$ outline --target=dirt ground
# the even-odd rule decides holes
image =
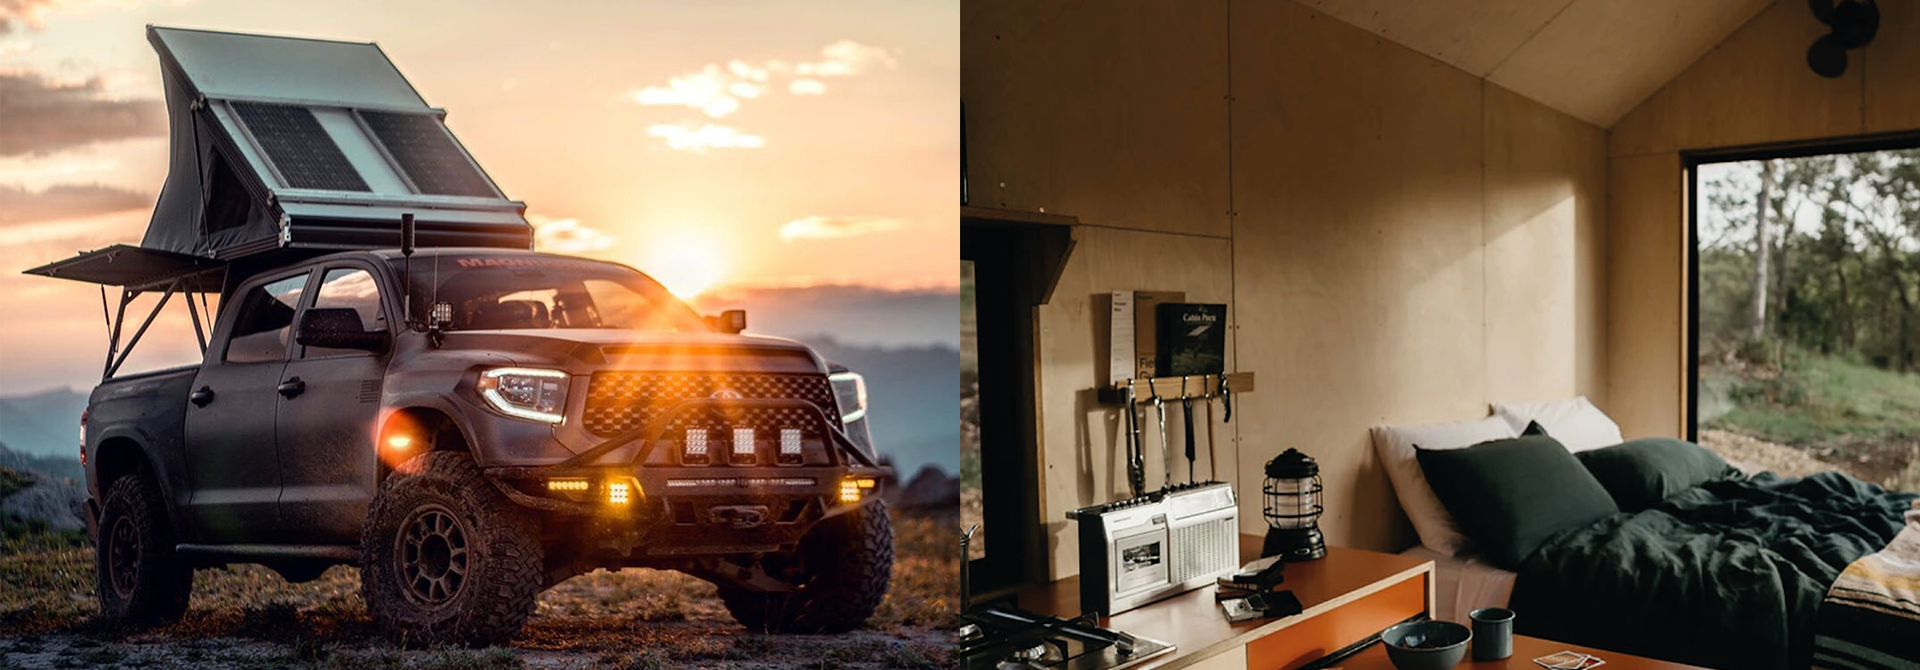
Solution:
[[[676,573],[650,570],[600,571],[569,580],[544,593],[527,628],[510,647],[477,650],[455,649],[403,650],[387,646],[373,630],[358,596],[358,571],[338,566],[311,583],[289,584],[265,568],[249,566],[199,571],[191,609],[181,622],[149,631],[109,631],[95,620],[91,547],[47,537],[13,538],[0,547],[0,669],[111,667],[163,670],[194,668],[250,670],[258,668],[485,670],[514,668],[820,670],[932,669],[955,665],[949,636],[958,596],[957,513],[906,516],[896,513],[896,567],[888,596],[865,629],[838,636],[783,636],[749,632],[729,617],[710,584]]]
[[[1787,477],[1802,477],[1819,471],[1838,471],[1893,490],[1920,491],[1920,447],[1906,443],[1868,440],[1837,440],[1805,447],[1779,444],[1731,431],[1703,429],[1699,431],[1699,443],[1737,465],[1749,465]]]

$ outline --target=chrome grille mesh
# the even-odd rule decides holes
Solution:
[[[682,400],[713,397],[715,393],[726,390],[748,399],[800,399],[815,404],[832,420],[839,415],[830,382],[823,374],[725,374],[665,372],[597,372],[590,380],[582,418],[583,426],[594,435],[608,437],[646,425],[659,412]],[[719,429],[723,423],[738,427],[752,427],[763,434],[762,439],[777,439],[778,428],[805,428],[809,438],[817,438],[817,424],[803,412],[793,409],[755,409],[745,411],[743,416],[724,419],[707,414],[690,413],[671,426],[667,435],[676,435],[686,428],[704,425]]]

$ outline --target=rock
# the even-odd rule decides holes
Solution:
[[[959,480],[936,466],[929,465],[923,467],[902,486],[891,487],[885,494],[890,507],[908,510],[958,507],[960,496]]]
[[[24,521],[40,520],[49,528],[62,531],[85,530],[83,514],[85,493],[79,482],[72,479],[55,477],[31,470],[22,472],[33,480],[31,485],[0,500],[0,514]]]

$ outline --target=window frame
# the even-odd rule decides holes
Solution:
[[[247,281],[234,291],[233,297],[238,303],[230,310],[226,310],[223,299],[222,310],[229,312],[224,318],[220,335],[219,364],[244,365],[293,361],[292,348],[295,344],[296,330],[304,305],[312,299],[313,280],[316,275],[314,266],[307,266],[295,270],[276,274],[269,274]],[[246,298],[251,291],[305,274],[305,281],[302,285],[303,294],[295,305],[293,319],[288,327],[289,337],[280,359],[252,361],[230,361],[230,350],[235,329],[244,309]]]
[[[320,360],[381,355],[371,351],[341,350],[337,353],[320,356],[307,356],[308,347],[297,343],[299,321],[307,310],[314,307],[327,274],[333,270],[346,269],[360,270],[368,273],[374,281],[379,305],[387,326],[385,332],[390,342],[397,330],[394,324],[398,323],[395,310],[389,299],[390,294],[384,278],[374,264],[358,259],[344,259],[310,267],[310,285],[312,289],[302,300],[296,313],[294,327],[294,341],[290,342],[290,346],[299,348],[297,352],[290,352],[288,361]]]

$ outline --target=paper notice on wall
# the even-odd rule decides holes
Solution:
[[[1162,303],[1181,302],[1185,300],[1185,291],[1135,291],[1133,295],[1134,323],[1134,343],[1135,377],[1145,379],[1165,375],[1166,371],[1158,370],[1157,319],[1157,306]]]
[[[1134,314],[1133,293],[1129,291],[1114,291],[1111,298],[1110,330],[1109,383],[1118,385],[1133,377],[1136,365],[1135,356]]]

